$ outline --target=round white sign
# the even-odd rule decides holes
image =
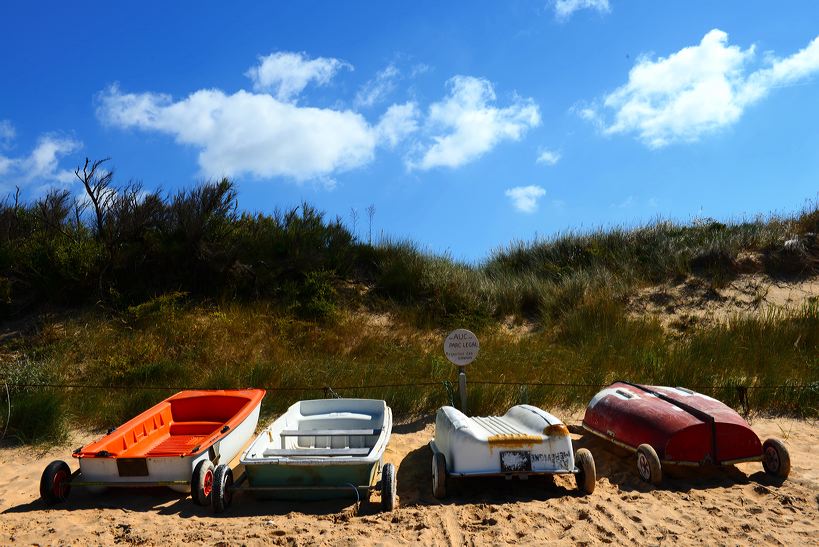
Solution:
[[[449,361],[458,366],[466,366],[476,359],[479,349],[479,343],[475,334],[468,330],[464,329],[457,329],[450,333],[445,340],[444,345],[444,351],[446,356]]]

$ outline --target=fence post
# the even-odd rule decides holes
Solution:
[[[466,380],[466,375],[462,366],[459,374],[459,388],[461,404],[461,412],[467,415],[467,403]]]
[[[745,408],[745,414],[746,416],[750,414],[750,409],[748,397],[748,388],[745,386],[737,386],[737,395],[739,400],[740,406]]]
[[[529,394],[528,385],[526,384],[522,384],[520,388],[520,394],[522,402],[522,404],[529,404]]]

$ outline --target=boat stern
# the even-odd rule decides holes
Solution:
[[[568,428],[557,419],[541,410],[527,405],[518,405],[501,417],[484,417],[470,418],[452,407],[441,407],[436,416],[436,433],[431,448],[444,454],[448,473],[456,476],[506,474],[569,473],[575,470],[575,462]]]

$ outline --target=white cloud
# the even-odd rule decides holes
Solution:
[[[609,207],[613,209],[631,209],[636,207],[641,209],[648,208],[657,208],[659,205],[659,200],[655,197],[650,197],[646,199],[638,198],[632,195],[629,195],[618,203],[610,203]]]
[[[386,141],[390,147],[394,147],[405,138],[418,130],[418,119],[420,114],[416,103],[412,102],[402,104],[395,104],[391,105],[381,119],[376,127],[376,131],[380,138]]]
[[[8,147],[15,137],[16,133],[15,129],[11,122],[7,120],[0,120],[0,148],[4,148]]]
[[[603,98],[602,107],[613,112],[613,119],[607,122],[600,106],[580,109],[579,114],[586,119],[599,122],[605,134],[636,133],[641,141],[651,148],[659,148],[675,142],[695,141],[702,135],[733,124],[740,118],[746,108],[765,97],[772,88],[793,84],[819,71],[819,38],[814,39],[806,48],[785,59],[767,58],[765,67],[749,73],[748,66],[757,58],[754,46],[744,50],[737,46],[728,45],[728,34],[715,28],[706,34],[698,45],[687,47],[666,57],[655,60],[643,56],[631,70],[627,83]]]
[[[83,145],[79,141],[69,138],[52,135],[46,135],[39,138],[37,145],[28,158],[23,161],[23,168],[29,180],[40,179],[47,181],[55,181],[66,183],[74,179],[73,171],[59,169],[59,158],[76,151]]]
[[[407,147],[418,161],[405,157],[408,167],[427,169],[437,166],[457,167],[477,158],[504,140],[518,140],[530,128],[540,124],[539,109],[533,100],[514,96],[509,107],[496,107],[493,86],[486,80],[465,76],[456,76],[448,81],[449,93],[444,99],[431,105],[425,116],[415,101],[390,105],[376,123],[370,123],[357,111],[340,107],[320,108],[297,104],[298,94],[309,81],[326,82],[339,66],[326,59],[306,60],[302,54],[283,53],[267,56],[251,74],[261,92],[240,91],[230,94],[218,89],[200,89],[181,99],[154,92],[125,93],[115,84],[97,94],[97,117],[110,126],[169,134],[177,143],[198,149],[198,162],[202,175],[209,177],[252,175],[261,178],[288,177],[297,180],[332,180],[334,175],[371,163],[379,147],[394,148],[411,135],[422,132],[424,143],[415,138]],[[366,87],[358,102],[369,104],[383,99],[386,87],[400,72],[391,65],[375,77],[373,86]],[[316,69],[312,64],[320,61],[326,69]]]
[[[177,142],[199,148],[199,165],[206,176],[233,176],[249,174],[261,177],[285,176],[299,180],[326,177],[333,173],[348,170],[369,163],[374,155],[377,133],[360,114],[351,111],[304,107],[278,100],[270,95],[241,91],[228,95],[219,90],[200,90],[175,103],[168,95],[148,93],[134,94],[122,93],[116,85],[99,95],[98,117],[106,123],[124,128],[132,127],[163,132],[173,136]]]
[[[552,166],[558,163],[561,158],[561,154],[556,151],[546,150],[541,151],[536,160],[536,163],[542,163],[547,165]]]
[[[261,92],[272,92],[280,101],[289,101],[300,94],[303,89],[312,81],[319,85],[327,85],[339,69],[346,68],[352,69],[351,65],[337,59],[320,57],[315,59],[308,59],[304,53],[278,52],[259,58],[259,65],[250,68],[245,74],[253,81],[253,90]]]
[[[536,211],[538,207],[538,200],[544,196],[547,192],[542,187],[534,185],[525,186],[510,188],[505,191],[505,195],[510,198],[514,207],[519,211],[525,213],[532,213]]]
[[[356,106],[361,107],[370,107],[383,100],[396,88],[396,81],[400,76],[400,71],[396,68],[394,64],[390,64],[382,70],[377,73],[375,77],[364,84],[358,92],[355,99]]]
[[[636,202],[634,196],[628,195],[622,202],[618,203],[614,203],[610,204],[610,208],[618,208],[622,209],[631,208],[635,205]]]
[[[35,183],[45,188],[54,183],[70,183],[74,178],[73,171],[61,169],[59,163],[61,158],[78,150],[82,147],[82,143],[75,139],[55,134],[45,134],[39,138],[34,148],[29,155],[20,157],[9,157],[0,155],[0,174],[5,177],[5,182],[25,186]],[[7,133],[13,139],[13,129],[9,123],[12,133]]]
[[[556,0],[554,6],[556,17],[561,20],[568,19],[576,11],[583,9],[590,9],[595,10],[601,13],[606,13],[610,11],[609,0]]]
[[[13,163],[13,159],[0,155],[0,176],[5,175],[10,169]]]
[[[422,63],[418,63],[411,68],[410,77],[413,78],[424,74],[430,71],[432,69],[429,65]]]
[[[519,140],[526,130],[540,124],[539,108],[532,99],[514,98],[513,104],[505,108],[492,106],[496,98],[492,84],[488,80],[467,76],[456,76],[448,80],[449,94],[444,100],[430,105],[426,124],[432,135],[433,143],[422,147],[422,156],[419,161],[407,160],[409,168],[429,169],[435,167],[457,167],[476,159],[504,140]]]
[[[819,71],[819,35],[804,48],[791,56],[781,59],[771,56],[767,57],[770,66],[752,73],[747,80],[742,93],[742,100],[750,103],[764,97],[770,89],[777,87],[783,87],[794,84],[810,76]]]

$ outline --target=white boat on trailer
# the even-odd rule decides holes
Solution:
[[[218,513],[230,505],[233,491],[239,490],[255,492],[259,497],[305,500],[352,497],[357,501],[368,500],[372,490],[380,490],[382,510],[390,511],[396,506],[396,480],[394,464],[383,462],[384,452],[390,437],[392,428],[392,413],[385,401],[368,399],[323,399],[297,402],[259,434],[240,459],[245,472],[233,483],[231,470],[226,466],[216,467],[213,506]]]
[[[435,439],[429,442],[433,453],[432,464],[433,493],[436,498],[445,498],[447,477],[486,477],[501,476],[511,479],[515,477],[525,479],[531,476],[561,474],[573,474],[579,489],[588,495],[595,489],[596,471],[593,457],[587,449],[580,449],[574,452],[568,428],[557,418],[549,413],[530,405],[514,405],[504,416],[469,417],[453,407],[445,406],[439,409],[436,415]]]
[[[188,390],[175,394],[114,429],[100,439],[75,450],[73,455],[79,462],[79,468],[73,472],[65,461],[59,460],[50,463],[41,475],[40,494],[45,503],[53,504],[65,501],[73,487],[84,487],[96,492],[109,487],[150,487],[165,486],[182,493],[190,493],[194,502],[200,505],[210,505],[214,478],[214,465],[232,460],[252,437],[256,427],[265,391],[260,389],[238,390]]]

